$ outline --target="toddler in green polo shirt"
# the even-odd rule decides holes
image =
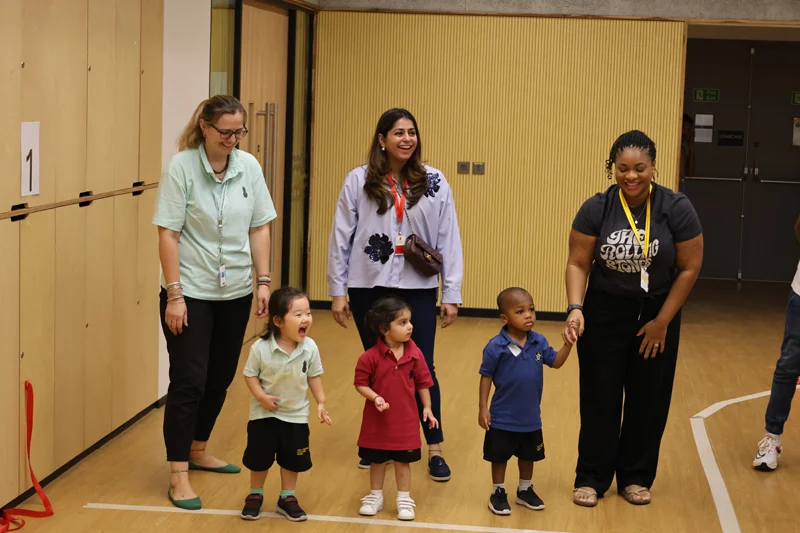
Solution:
[[[306,395],[309,387],[317,403],[317,415],[322,423],[332,424],[327,408],[321,377],[323,370],[318,347],[308,334],[312,321],[309,299],[300,291],[290,287],[283,287],[272,293],[269,303],[268,332],[253,344],[244,371],[246,383],[252,394],[247,446],[243,458],[244,465],[251,470],[251,486],[241,517],[248,520],[258,520],[263,500],[263,488],[269,469],[276,460],[281,468],[282,489],[275,510],[291,521],[302,521],[308,518],[294,495],[298,473],[308,471],[312,465],[309,448],[309,434],[308,419],[310,403]]]

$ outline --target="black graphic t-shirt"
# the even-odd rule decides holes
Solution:
[[[589,283],[590,287],[621,296],[643,296],[647,294],[641,287],[641,269],[646,266],[649,277],[649,295],[656,295],[668,292],[677,273],[675,243],[687,241],[700,235],[702,231],[700,221],[689,199],[683,193],[677,193],[653,183],[651,213],[650,243],[647,259],[642,255],[642,248],[632,230],[621,203],[618,185],[612,185],[603,193],[599,193],[585,201],[575,217],[572,227],[581,233],[597,238],[593,265]],[[646,216],[646,203],[630,209],[638,230],[641,243],[645,240]]]

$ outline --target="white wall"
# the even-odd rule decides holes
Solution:
[[[211,5],[210,0],[165,0],[164,19],[163,98],[162,137],[162,166],[166,166],[172,156],[177,153],[177,138],[190,119],[197,106],[209,96]],[[159,324],[159,363],[158,396],[162,397],[167,393],[168,383],[168,356],[164,337]]]

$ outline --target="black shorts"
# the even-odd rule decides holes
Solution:
[[[292,472],[306,472],[312,467],[312,463],[309,449],[309,429],[308,424],[286,422],[273,417],[249,421],[247,428],[248,437],[247,444],[243,457],[243,463],[250,471],[266,471],[272,466],[276,459],[280,467]]]
[[[358,454],[360,458],[376,464],[381,464],[391,460],[398,463],[412,463],[421,460],[421,449],[419,448],[412,450],[383,450],[360,447]]]
[[[483,453],[484,460],[494,463],[506,463],[513,456],[525,461],[542,461],[545,457],[542,429],[530,432],[513,432],[489,427],[485,434]]]

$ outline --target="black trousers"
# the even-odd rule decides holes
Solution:
[[[621,298],[590,288],[584,302],[585,332],[577,343],[580,373],[580,410],[581,424],[575,487],[593,487],[601,497],[608,489],[616,473],[618,491],[631,484],[652,487],[656,474],[660,445],[669,412],[679,343],[680,311],[668,326],[663,353],[646,360],[639,350],[643,337],[635,336],[639,329],[658,314],[667,295],[644,298]]]
[[[420,420],[426,441],[429,445],[444,442],[441,415],[441,398],[440,389],[434,366],[434,345],[437,322],[436,306],[438,289],[395,289],[383,287],[374,288],[354,288],[348,289],[350,308],[360,336],[364,350],[367,350],[376,344],[378,338],[364,325],[365,316],[377,299],[388,294],[394,294],[404,299],[411,307],[413,328],[412,339],[422,352],[430,371],[434,384],[429,390],[431,398],[431,409],[439,424],[439,428],[430,429],[426,423],[422,423],[422,404],[417,393],[416,398]]]
[[[184,326],[182,334],[173,335],[164,321],[166,306],[166,294],[162,288],[160,305],[161,319],[169,356],[169,384],[164,417],[163,431],[168,461],[177,462],[188,461],[192,440],[207,441],[211,433],[224,402],[228,388],[234,378],[251,309],[252,295],[228,301],[207,301],[185,297],[189,326]]]

